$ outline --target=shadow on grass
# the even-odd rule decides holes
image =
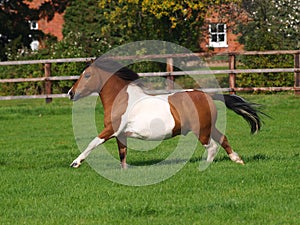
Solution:
[[[158,159],[144,160],[143,161],[137,160],[136,161],[132,160],[128,162],[130,165],[139,166],[147,166],[156,164],[161,163],[164,165],[169,165],[186,162],[186,160],[182,159],[172,160],[168,160],[161,158],[162,159]],[[264,154],[255,154],[257,155],[242,157],[245,162],[250,162],[267,161],[272,159],[271,157]],[[216,162],[231,162],[230,158],[227,156],[221,156],[223,157],[218,157],[213,161]],[[193,157],[189,160],[187,161],[190,163],[198,163],[203,160],[202,159],[201,157]]]
[[[169,165],[181,163],[185,163],[187,160],[180,159],[174,160],[158,159],[150,159],[152,160],[148,160],[138,161],[140,160],[134,161],[132,160],[128,162],[130,165],[137,166],[149,166],[154,165],[160,163],[163,165]]]
[[[264,154],[256,154],[252,156],[241,157],[246,162],[244,163],[250,162],[267,161],[272,159],[271,157]],[[215,162],[231,162],[230,158],[228,156],[224,155],[225,156],[215,158],[214,161]],[[189,162],[193,163],[197,163],[201,161],[203,159],[200,157],[194,157],[190,159]]]
[[[244,156],[246,157],[241,156],[241,158],[246,162],[244,163],[251,162],[266,161],[271,160],[271,157],[264,154],[254,154],[256,155],[248,156]],[[231,161],[229,157],[227,156],[222,156],[224,157],[217,158],[213,161],[217,162],[230,161]]]

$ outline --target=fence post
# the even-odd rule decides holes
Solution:
[[[294,94],[296,95],[300,95],[300,52],[294,54],[294,66],[295,70],[294,75]]]
[[[173,76],[169,74],[168,76],[167,74],[167,90],[171,90],[174,89],[174,76]],[[173,71],[173,58],[167,58],[166,63],[167,64],[166,71],[170,73],[174,72]]]
[[[230,94],[235,94],[236,80],[236,74],[232,73],[230,73],[229,76],[229,87],[231,90],[230,89]],[[235,70],[236,68],[236,56],[234,54],[230,54],[229,57],[229,69],[231,70]]]
[[[51,75],[51,63],[45,63],[44,65],[45,81],[45,93],[46,95],[50,95],[51,93],[51,81],[48,79]],[[46,97],[46,103],[50,103],[52,102],[52,98],[48,97]]]

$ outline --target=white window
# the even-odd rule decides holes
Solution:
[[[33,40],[30,45],[30,46],[33,51],[37,51],[39,48],[39,41],[37,40]]]
[[[215,23],[217,24],[210,24],[209,27],[209,36],[210,34],[209,43],[209,47],[220,48],[224,47],[228,47],[227,42],[227,37],[226,24],[219,24]]]
[[[38,22],[36,21],[29,21],[31,31],[32,30],[38,30]]]

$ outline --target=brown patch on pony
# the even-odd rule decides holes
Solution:
[[[104,115],[104,126],[111,126],[111,127],[114,131],[115,132],[119,129],[122,117],[122,116],[125,112],[128,106],[128,99],[127,86],[129,82],[127,80],[127,82],[120,78],[116,76],[111,76],[106,82],[103,87],[100,93],[101,100],[103,105],[104,110],[105,108]]]
[[[181,134],[186,135],[190,130],[194,133],[201,142],[203,144],[208,144],[210,137],[211,129],[216,119],[216,109],[214,104],[211,98],[203,92],[194,90],[196,91],[175,93],[169,97],[169,103],[171,107],[171,112],[174,118],[175,122],[175,126],[173,130],[173,136]]]

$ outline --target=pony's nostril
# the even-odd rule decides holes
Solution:
[[[69,98],[72,99],[73,99],[74,95],[74,94],[72,90],[71,88],[68,92]]]

